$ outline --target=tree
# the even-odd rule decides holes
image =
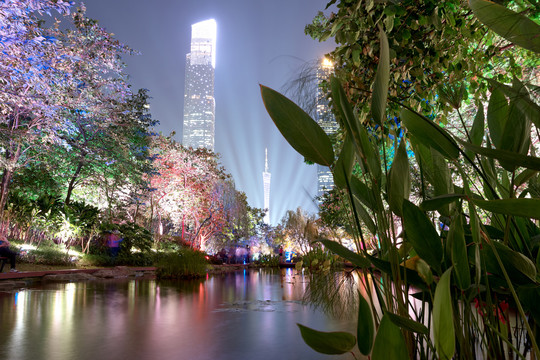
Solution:
[[[33,15],[33,11],[56,9],[66,12],[67,2],[48,2],[49,7],[39,8],[31,4],[26,8],[21,8],[26,2],[9,2],[6,6],[10,11],[0,12],[5,16],[11,13],[12,17],[3,20],[9,24],[22,30],[9,34],[5,54],[0,61],[3,83],[0,94],[3,101],[1,106],[0,141],[3,146],[2,163],[3,171],[0,195],[0,215],[6,201],[10,182],[15,171],[32,160],[30,148],[45,150],[62,142],[68,150],[71,145],[66,140],[66,134],[75,133],[73,137],[79,145],[88,143],[88,134],[107,130],[117,116],[118,104],[124,101],[129,92],[120,58],[121,53],[130,52],[94,21],[84,17],[84,6],[69,18],[74,29],[60,30],[60,21],[56,21],[51,28],[41,28],[42,22]],[[77,177],[82,168],[84,157],[88,154],[88,150],[81,150],[78,165],[71,177],[66,199],[68,203]],[[54,8],[53,3],[60,4]]]
[[[164,220],[169,220],[172,230],[180,232],[182,239],[197,247],[201,246],[206,238],[206,231],[222,220],[218,215],[220,209],[219,200],[225,189],[219,185],[230,177],[219,164],[216,155],[212,152],[203,148],[196,149],[184,147],[170,138],[160,135],[153,138],[151,154],[155,159],[154,164],[156,171],[149,178],[151,190],[148,198],[149,217],[152,222],[155,218],[157,234],[164,234]]]
[[[440,2],[433,0],[395,2],[347,0],[331,0],[326,7],[337,3],[337,12],[325,16],[321,11],[305,29],[305,33],[322,42],[331,36],[339,46],[328,55],[334,63],[336,74],[344,84],[347,96],[361,114],[362,121],[375,125],[378,121],[368,117],[369,101],[379,60],[379,26],[387,34],[390,47],[390,59],[389,98],[399,103],[406,101],[413,108],[430,114],[439,106],[449,111],[445,104],[435,104],[440,87],[466,82],[464,97],[469,93],[478,98],[486,95],[487,84],[480,81],[480,75],[495,77],[502,82],[507,82],[516,76],[520,77],[526,68],[538,68],[539,60],[532,52],[517,47],[485,27],[473,16],[472,11],[458,0]],[[539,18],[540,8],[528,2],[506,0],[502,3],[511,5],[514,9],[535,19]],[[390,103],[389,108],[395,116],[398,107],[397,103]]]
[[[296,211],[288,210],[282,220],[283,233],[286,239],[290,242],[290,246],[304,255],[311,250],[314,242],[318,237],[318,229],[315,216],[306,214],[300,207]]]

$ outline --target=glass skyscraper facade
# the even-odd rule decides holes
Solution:
[[[215,117],[214,78],[215,69],[216,49],[217,27],[214,19],[209,19],[192,25],[191,49],[186,58],[183,127],[183,145],[195,148],[204,147],[210,150],[214,151]]]
[[[333,64],[328,59],[324,58],[319,64],[317,68],[316,79],[317,77],[317,86],[316,121],[329,137],[333,135],[338,131],[338,125],[332,112],[329,106],[328,93],[320,86],[322,82],[328,80],[333,71]],[[320,197],[327,191],[331,190],[334,186],[333,174],[327,166],[317,165],[318,184],[318,190],[317,195]]]
[[[264,222],[267,224],[271,223],[270,222],[270,190],[271,174],[269,171],[268,164],[268,160],[267,149],[265,149],[265,169],[262,175],[263,175],[264,202],[264,207],[267,211],[264,218]]]

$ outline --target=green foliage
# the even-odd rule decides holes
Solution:
[[[374,329],[373,318],[371,314],[371,308],[368,303],[360,293],[358,294],[359,302],[359,306],[357,328],[357,335],[358,347],[360,351],[363,355],[370,355],[373,344],[375,330]]]
[[[532,305],[537,294],[540,258],[539,233],[539,163],[537,138],[540,109],[536,103],[538,87],[513,78],[510,85],[501,82],[521,73],[516,67],[496,68],[501,74],[494,79],[486,79],[494,74],[482,67],[499,61],[497,52],[506,47],[516,49],[517,57],[524,54],[517,46],[528,46],[533,52],[540,32],[540,26],[526,18],[526,14],[537,21],[538,9],[521,2],[511,3],[513,8],[522,8],[520,13],[480,0],[471,1],[474,14],[455,2],[360,2],[338,1],[338,14],[329,18],[319,17],[310,29],[320,38],[334,36],[340,45],[332,54],[337,63],[336,76],[330,80],[333,109],[341,123],[345,141],[337,160],[330,164],[337,185],[349,201],[346,214],[338,214],[341,219],[349,218],[356,252],[328,239],[320,241],[326,248],[354,264],[364,283],[376,282],[376,286],[365,288],[370,301],[361,305],[359,320],[359,350],[372,358],[489,358],[540,357],[540,350],[537,343],[538,311]],[[384,112],[398,113],[407,130],[388,172],[385,139],[376,144],[373,127],[389,128]],[[446,114],[426,117],[418,110],[416,97],[436,87],[442,95],[440,99],[454,110],[461,123],[457,131],[441,125],[448,123]],[[470,74],[482,77],[492,90],[487,103],[478,101],[476,110],[462,115],[461,104],[475,87],[464,88]],[[263,92],[266,107],[276,124],[284,121],[272,107],[287,102],[274,92],[270,98]],[[408,180],[412,173],[411,162],[419,172],[417,193],[409,194]],[[375,341],[360,339],[373,321],[375,325]],[[331,336],[317,331],[307,342],[313,348],[313,338],[331,342]],[[386,55],[386,37],[374,31],[377,26],[385,28],[392,50]],[[480,25],[475,15],[508,40],[502,39]],[[308,122],[289,115],[290,129]],[[385,93],[394,98],[406,90],[400,100],[385,105]],[[406,148],[407,140],[414,151],[416,163],[410,161]],[[519,334],[507,332],[509,321],[518,324]],[[473,97],[480,101],[487,93],[477,87]],[[284,136],[299,149],[300,137]],[[415,89],[396,87],[402,82],[412,82]],[[419,289],[413,306],[410,292],[412,287]],[[366,84],[372,84],[371,109],[367,106],[370,98]],[[510,304],[512,311],[502,312],[500,303]],[[388,56],[390,60],[390,81],[386,80]],[[359,172],[351,171],[355,159],[358,163]],[[299,111],[287,103],[291,114]],[[380,305],[381,313],[368,303]],[[494,13],[503,18],[495,22]],[[530,348],[520,338],[530,342]]]
[[[277,255],[261,255],[259,259],[254,262],[258,265],[265,267],[279,267],[280,261],[280,257]]]
[[[352,334],[344,332],[321,332],[299,324],[297,324],[300,330],[302,337],[306,343],[308,345],[314,350],[320,353],[327,354],[343,354],[350,351],[356,343],[356,339]]]
[[[372,359],[376,360],[391,359],[402,359],[404,360],[409,358],[405,341],[399,327],[392,322],[387,314],[385,314],[382,319],[376,335],[372,353]]]
[[[326,15],[320,12],[305,29],[306,34],[321,41],[332,38],[338,46],[328,55],[335,64],[336,75],[345,86],[348,97],[360,113],[362,122],[380,123],[380,116],[364,117],[369,111],[369,100],[371,92],[375,92],[380,82],[375,79],[383,73],[380,68],[380,53],[384,46],[377,29],[382,28],[388,37],[390,74],[387,93],[390,99],[405,100],[415,110],[430,113],[439,106],[446,109],[444,104],[436,104],[436,97],[440,86],[466,81],[468,85],[465,91],[480,100],[487,92],[487,86],[476,77],[481,74],[496,76],[498,81],[507,82],[514,77],[521,77],[525,69],[539,66],[538,58],[532,53],[514,46],[484,27],[480,21],[486,22],[483,17],[476,18],[468,7],[458,0],[440,2],[435,0],[389,2],[352,0],[348,1],[332,1],[327,5],[336,4],[338,10]],[[511,17],[499,6],[493,11],[494,6],[483,8],[488,1],[470,1],[475,14],[489,15],[488,23],[506,26],[503,30],[492,29],[502,35],[509,34],[513,40],[521,33],[524,40],[530,43],[535,42],[534,23],[523,26]],[[518,12],[538,21],[540,9],[529,2],[505,1],[498,2],[504,6],[510,3]],[[400,109],[397,104],[389,104],[387,110],[395,113]],[[385,134],[390,129],[383,127]]]
[[[201,277],[206,274],[207,264],[204,253],[190,248],[183,248],[176,252],[168,252],[159,254],[156,260],[155,266],[157,267],[156,276],[159,278],[192,278]]]
[[[301,259],[303,267],[308,269],[313,272],[325,271],[327,272],[331,270],[336,264],[334,255],[327,251],[320,248],[315,248],[303,255]]]
[[[138,252],[146,253],[150,252],[153,245],[152,234],[148,230],[143,227],[134,223],[127,223],[119,226],[118,229],[122,235],[123,239],[124,239],[121,244],[121,252],[133,251],[134,250]]]
[[[22,258],[22,260],[31,263],[47,265],[69,265],[73,263],[69,255],[65,250],[63,246],[53,245],[55,244],[49,245],[46,244],[41,246],[36,249],[30,251],[28,255]]]

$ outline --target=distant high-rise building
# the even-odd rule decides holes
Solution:
[[[323,81],[328,80],[333,72],[333,63],[324,57],[317,68],[316,76],[317,80],[317,86],[316,121],[329,137],[333,135],[338,131],[338,125],[332,112],[329,106],[328,93],[325,89],[320,86]],[[331,190],[334,186],[333,175],[329,168],[321,165],[317,165],[318,185],[318,196],[322,196],[327,191]]]
[[[186,57],[185,91],[184,96],[183,135],[183,140],[182,142],[184,146],[203,147],[214,151],[215,117],[214,80],[215,67],[217,27],[214,19],[209,19],[192,25],[191,51]]]
[[[268,224],[269,224],[270,220],[270,189],[271,173],[269,172],[268,163],[267,149],[265,149],[265,170],[263,173],[263,178],[264,200],[264,207],[267,211],[264,218],[264,222]]]

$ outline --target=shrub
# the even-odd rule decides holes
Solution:
[[[157,259],[155,264],[157,268],[156,274],[158,278],[195,278],[204,276],[206,273],[207,262],[204,253],[188,248],[183,248],[176,252],[169,252],[157,254]]]
[[[59,246],[42,246],[38,248],[33,250],[32,250],[25,255],[19,259],[23,262],[47,265],[69,265],[74,263],[68,253],[67,255]]]

